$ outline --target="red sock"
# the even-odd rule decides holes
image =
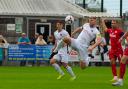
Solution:
[[[126,64],[120,63],[120,78],[124,79],[123,78],[125,73],[126,68]]]
[[[112,72],[113,76],[117,76],[116,65],[117,64],[112,64],[111,67],[112,68]]]

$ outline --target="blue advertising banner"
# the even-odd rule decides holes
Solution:
[[[45,46],[36,46],[36,60],[50,60],[48,59],[50,56],[52,47],[54,46],[50,45],[47,45]]]
[[[8,56],[9,60],[48,60],[49,57],[51,53],[51,50],[53,46],[51,45],[40,46],[36,45],[9,45],[8,52]]]
[[[4,60],[3,59],[3,51],[1,47],[0,49],[0,61]]]
[[[12,60],[13,57],[13,60],[26,60],[26,59],[23,58],[27,58],[27,60],[31,60],[35,60],[35,56],[36,54],[35,49],[35,45],[9,45],[8,52],[8,56],[9,60]],[[16,58],[17,58],[18,59],[16,59]],[[30,59],[28,59],[28,58],[29,58]]]

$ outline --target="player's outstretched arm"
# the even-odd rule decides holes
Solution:
[[[124,38],[126,38],[128,35],[128,31],[126,32],[125,33],[119,40],[120,43]]]
[[[57,46],[57,42],[55,40],[55,43],[52,49],[52,52],[54,52],[54,51]]]
[[[77,33],[82,31],[83,30],[79,27],[77,28],[72,32],[71,37],[72,37]]]
[[[93,49],[98,46],[101,42],[101,34],[97,34],[96,40],[95,44],[89,47],[88,50],[90,52],[92,52]]]
[[[105,19],[101,19],[101,25],[104,31],[107,32],[107,26],[105,24]]]

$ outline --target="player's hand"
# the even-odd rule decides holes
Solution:
[[[94,47],[90,46],[89,45],[88,52],[92,52],[93,48]]]
[[[100,46],[103,47],[106,45],[102,43],[101,42]]]
[[[119,42],[122,42],[123,38],[121,37],[119,40]]]
[[[74,35],[71,35],[72,38],[74,38]]]
[[[53,52],[55,48],[52,48],[52,52]]]

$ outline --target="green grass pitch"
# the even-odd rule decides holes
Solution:
[[[77,79],[74,81],[69,81],[70,77],[68,73],[65,70],[65,74],[66,74],[61,80],[57,80],[58,73],[55,71],[53,67],[49,66],[50,67],[44,66],[46,67],[0,67],[0,89],[128,89],[128,75],[127,71],[125,75],[124,86],[120,87],[118,87],[112,86],[110,81],[108,80],[112,79],[111,68],[109,67],[88,67],[87,69],[83,70],[82,70],[78,67],[73,67],[73,69],[76,75],[77,75]]]

